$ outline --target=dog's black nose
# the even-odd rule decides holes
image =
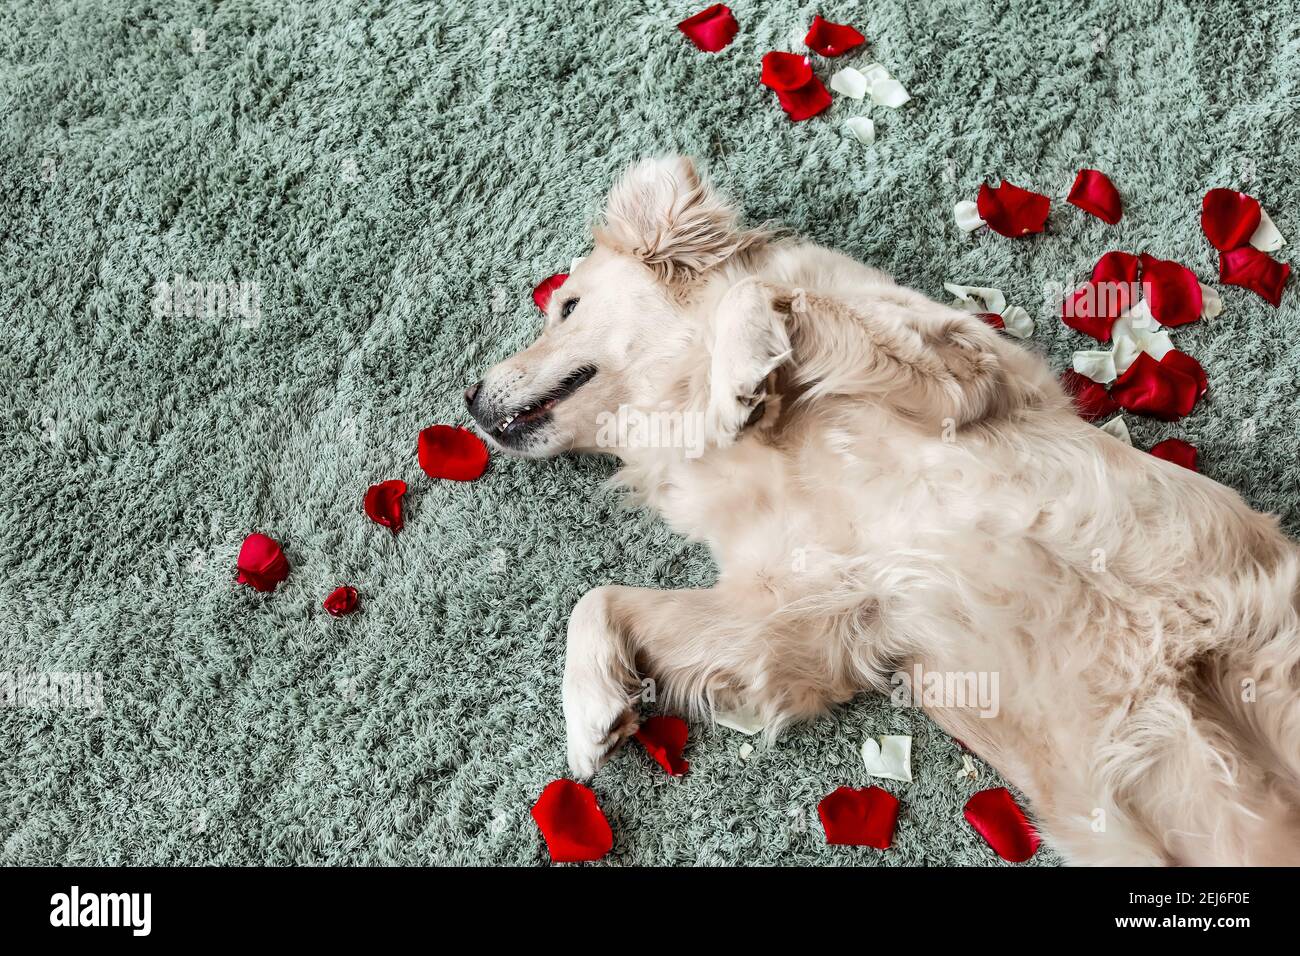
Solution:
[[[483,382],[479,381],[465,390],[464,395],[465,401],[467,406],[472,406]]]

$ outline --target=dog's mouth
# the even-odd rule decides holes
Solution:
[[[493,438],[505,442],[518,438],[540,426],[548,420],[553,409],[561,402],[572,395],[596,375],[597,369],[593,366],[583,366],[572,373],[550,390],[506,417],[488,429]]]

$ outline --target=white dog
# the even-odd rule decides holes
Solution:
[[[571,770],[588,778],[636,727],[641,675],[654,677],[666,706],[702,717],[737,708],[756,713],[770,734],[867,689],[907,695],[1026,794],[1043,835],[1073,862],[1127,864],[1300,863],[1300,550],[1233,492],[1207,478],[1129,447],[1079,419],[1048,366],[971,315],[945,307],[836,252],[739,226],[736,216],[685,159],[638,163],[613,187],[593,251],[553,296],[541,336],[466,392],[472,414],[496,446],[534,458],[572,451],[615,453],[624,461],[617,478],[680,532],[709,544],[721,573],[711,589],[668,591],[605,585],[584,595],[570,617],[563,695]],[[996,691],[996,701],[948,699],[976,685]]]

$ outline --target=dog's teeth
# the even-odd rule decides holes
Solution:
[[[510,416],[502,421],[498,427],[498,429],[504,429],[510,425],[514,420],[515,416]]]

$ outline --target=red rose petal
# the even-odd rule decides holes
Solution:
[[[1079,415],[1087,421],[1092,422],[1118,411],[1119,407],[1102,384],[1090,380],[1071,369],[1067,369],[1061,376],[1061,382],[1067,393],[1071,395],[1075,408]]]
[[[993,230],[1004,236],[1015,238],[1043,231],[1050,207],[1050,201],[1047,196],[1023,189],[1004,180],[996,189],[982,183],[977,199],[978,214]]]
[[[262,533],[252,533],[244,539],[237,560],[237,582],[248,585],[261,592],[271,592],[281,582],[287,578],[290,567],[279,543]]]
[[[1257,200],[1244,193],[1224,188],[1208,190],[1203,199],[1202,220],[1203,231],[1214,247],[1222,252],[1245,246],[1261,221],[1261,207]]]
[[[883,850],[890,848],[899,810],[899,801],[885,790],[875,786],[862,789],[840,787],[822,799],[818,805],[818,813],[823,826],[828,844],[841,845],[868,846]]]
[[[561,273],[550,276],[538,283],[534,288],[532,294],[533,300],[540,311],[545,312],[554,292],[564,284],[568,277],[568,273]]]
[[[1105,342],[1110,340],[1111,330],[1115,320],[1130,307],[1135,296],[1140,266],[1140,258],[1126,252],[1112,251],[1103,255],[1094,267],[1090,281],[1085,283],[1062,303],[1062,321],[1068,326]]]
[[[1176,367],[1177,362],[1156,361],[1149,353],[1142,352],[1125,373],[1116,380],[1110,391],[1111,398],[1124,409],[1167,420],[1175,420],[1189,414],[1201,392],[1200,382]],[[1165,357],[1176,354],[1176,350],[1169,353]]]
[[[403,526],[401,499],[408,489],[406,483],[401,480],[389,480],[369,487],[365,495],[363,505],[366,515],[374,522],[390,529],[395,533],[399,532]]]
[[[1202,294],[1198,279],[1192,271],[1176,262],[1158,259],[1143,252],[1139,257],[1141,262],[1143,291],[1152,315],[1160,324],[1171,327],[1186,324],[1201,318]]]
[[[447,425],[435,425],[424,429],[418,434],[418,458],[420,466],[429,477],[466,481],[475,480],[483,474],[488,462],[488,449],[481,439],[466,429]]]
[[[828,21],[816,14],[804,41],[805,45],[819,54],[828,57],[837,57],[852,49],[865,43],[865,37],[853,27]]]
[[[612,830],[597,803],[595,795],[588,787],[569,779],[561,779],[548,784],[531,809],[531,813],[545,840],[553,862],[579,862],[596,860],[608,853],[613,844]]]
[[[802,87],[796,90],[777,92],[779,103],[792,121],[800,121],[808,119],[827,109],[831,104],[831,96],[819,78],[815,77]]]
[[[352,613],[358,607],[358,595],[356,589],[351,586],[343,585],[335,589],[323,602],[324,609],[333,616],[341,616]]]
[[[1203,368],[1197,360],[1188,354],[1175,349],[1166,353],[1160,362],[1165,367],[1182,374],[1194,380],[1197,384],[1197,398],[1202,397],[1208,389],[1208,378]]]
[[[1149,451],[1151,455],[1174,463],[1193,471],[1197,471],[1198,452],[1194,446],[1183,440],[1175,438],[1171,438],[1160,442]]]
[[[689,763],[681,757],[688,737],[688,727],[685,721],[675,716],[655,716],[642,723],[635,735],[650,755],[665,771],[674,776],[685,774],[689,769]]]
[[[690,39],[697,48],[705,52],[717,52],[729,45],[739,31],[739,26],[730,9],[722,4],[715,4],[684,20],[678,24],[678,29]]]
[[[1068,197],[1068,202],[1112,225],[1117,224],[1122,217],[1122,203],[1118,191],[1106,175],[1096,170],[1084,169],[1079,171]]]
[[[1015,863],[1024,862],[1033,856],[1040,844],[1040,838],[1006,788],[993,788],[976,793],[966,804],[964,810],[965,819],[988,843],[1001,858]]]
[[[1278,262],[1266,253],[1248,245],[1220,253],[1220,279],[1224,284],[1238,286],[1254,291],[1275,307],[1280,306],[1282,292],[1291,271],[1290,265]]]
[[[793,91],[805,86],[814,78],[809,57],[786,52],[772,51],[763,56],[760,83],[775,91]]]
[[[976,317],[994,329],[1001,330],[1005,330],[1005,324],[1002,316],[996,313],[985,312],[976,313]]]

